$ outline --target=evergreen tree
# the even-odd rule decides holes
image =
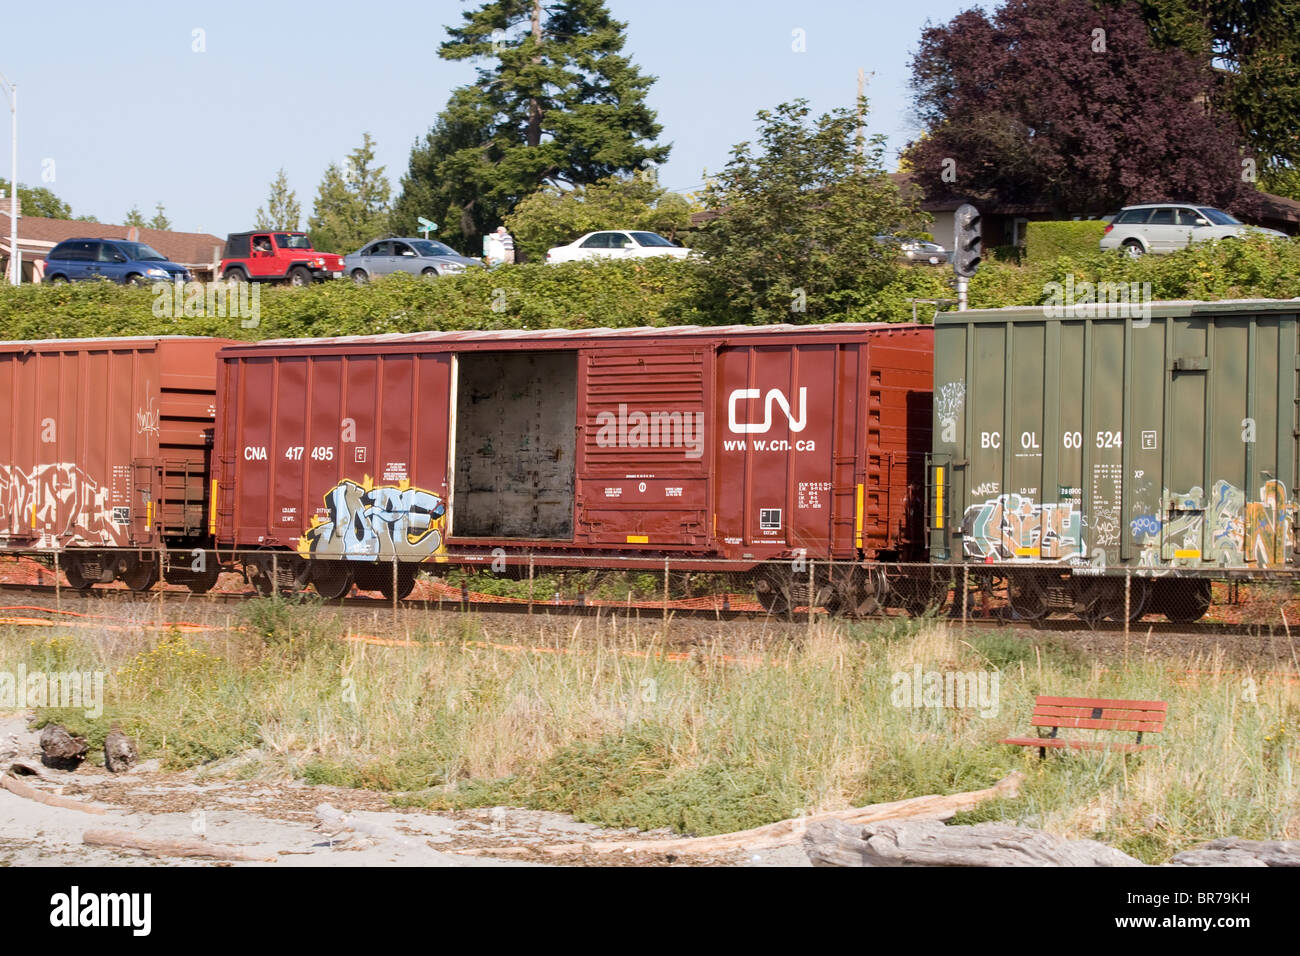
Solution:
[[[285,170],[280,168],[275,179],[270,183],[268,199],[265,207],[258,206],[254,228],[258,230],[277,230],[294,231],[298,230],[301,217],[301,208],[294,191],[289,188]]]
[[[145,228],[147,223],[137,205],[133,205],[124,218],[124,225],[139,228]]]
[[[308,227],[316,247],[323,251],[347,254],[384,232],[389,216],[390,185],[382,166],[374,167],[374,142],[367,131],[362,145],[350,153],[344,171],[334,162],[328,166],[318,190]]]
[[[148,222],[147,227],[152,229],[165,231],[171,229],[172,225],[165,213],[164,205],[160,202],[156,204],[155,216]]]
[[[612,19],[602,0],[560,0],[545,6],[541,0],[492,0],[464,14],[464,23],[451,29],[438,54],[449,61],[483,57],[492,65],[479,67],[477,85],[457,89],[425,140],[413,150],[395,223],[406,229],[415,215],[427,215],[447,226],[444,238],[475,254],[479,235],[499,224],[516,203],[544,185],[586,185],[666,159],[670,147],[654,144],[662,128],[644,100],[654,77],[643,74],[623,53],[625,24]]]

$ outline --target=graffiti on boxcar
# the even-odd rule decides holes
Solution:
[[[963,522],[965,557],[987,560],[990,556],[995,560],[1036,559],[1040,557],[1069,558],[1083,553],[1081,534],[1081,515],[1072,500],[1041,505],[1028,496],[1010,493],[967,507]]]
[[[957,440],[957,421],[965,403],[965,384],[961,381],[946,383],[936,390],[933,397],[934,406],[941,433],[941,441],[954,444]]]
[[[1187,492],[1164,496],[1169,505],[1165,516],[1147,513],[1135,516],[1130,523],[1135,542],[1143,551],[1139,562],[1147,567],[1159,564],[1162,544],[1167,553],[1180,551],[1199,555],[1204,544],[1207,556],[1220,566],[1237,567],[1252,563],[1264,568],[1282,565],[1290,560],[1292,549],[1293,518],[1286,488],[1282,482],[1271,479],[1260,488],[1257,500],[1248,500],[1245,491],[1220,478],[1213,486],[1207,502],[1200,486],[1194,486]]]
[[[29,473],[17,467],[0,464],[0,524],[9,535],[24,535],[30,531],[38,537],[37,547],[50,547],[69,544],[92,545],[124,544],[124,524],[114,523],[109,490],[73,463],[53,463],[37,466]]]
[[[1289,560],[1292,534],[1292,511],[1288,504],[1288,496],[1284,484],[1277,480],[1270,480],[1261,488],[1259,501],[1246,503],[1245,512],[1244,531],[1246,553],[1262,566],[1283,565]]]
[[[154,396],[150,395],[146,408],[136,410],[136,433],[141,434],[150,434],[156,436],[160,433],[160,419],[158,411],[154,407]],[[148,382],[145,387],[148,388]]]
[[[401,560],[422,561],[439,551],[443,544],[446,508],[444,501],[437,494],[403,484],[375,486],[368,475],[360,483],[345,478],[324,495],[326,517],[314,516],[312,526],[299,541],[299,551],[305,555],[342,557],[357,560],[388,559],[395,555]]]

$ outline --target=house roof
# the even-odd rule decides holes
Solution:
[[[131,238],[150,245],[174,262],[185,265],[207,265],[220,256],[225,240],[212,234],[182,232],[71,220],[20,216],[18,223],[18,243],[25,253],[42,255],[59,242],[73,238]],[[0,245],[8,253],[9,215],[7,208],[0,207]]]

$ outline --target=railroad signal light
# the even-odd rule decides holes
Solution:
[[[967,278],[973,277],[981,260],[982,235],[981,228],[981,215],[974,205],[965,202],[954,212],[954,243],[953,264],[956,275]]]

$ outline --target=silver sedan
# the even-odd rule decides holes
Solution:
[[[389,238],[371,242],[353,254],[344,257],[344,272],[358,284],[365,284],[374,278],[400,272],[429,277],[435,277],[459,274],[473,266],[482,266],[481,261],[461,255],[450,247],[438,241],[419,238]]]

